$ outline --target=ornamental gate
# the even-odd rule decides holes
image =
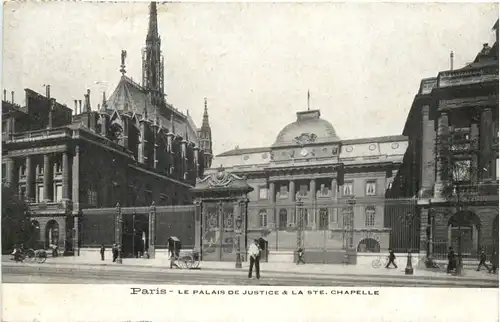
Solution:
[[[248,204],[247,193],[253,190],[246,182],[245,178],[227,172],[221,167],[217,172],[207,176],[197,182],[196,187],[192,190],[195,195],[196,201],[196,243],[199,247],[202,259],[205,261],[236,261],[236,267],[241,267],[241,261],[246,260],[247,236],[247,206]]]

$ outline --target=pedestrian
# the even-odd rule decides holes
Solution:
[[[492,265],[490,271],[489,269],[489,273],[496,273],[496,271],[498,267],[498,251],[494,250],[492,255],[491,258],[491,263]]]
[[[304,249],[301,247],[300,247],[297,252],[297,265],[301,264],[299,263],[305,264],[305,261],[303,257],[304,255]]]
[[[389,265],[391,264],[397,269],[398,267],[395,262],[396,257],[393,250],[391,249],[389,249],[389,260],[385,268],[389,269]]]
[[[111,261],[116,262],[118,255],[118,251],[117,244],[113,244],[112,251],[113,256],[113,260]]]
[[[258,245],[258,241],[256,238],[254,241],[249,247],[250,263],[248,275],[248,278],[252,278],[252,273],[253,267],[255,264],[255,270],[257,279],[260,279],[260,253],[261,251]]]
[[[104,261],[105,259],[105,248],[104,244],[101,244],[100,250],[101,260]]]
[[[448,255],[448,260],[447,273],[451,273],[456,267],[456,257],[453,249],[450,245]]]
[[[490,270],[486,263],[487,257],[484,251],[485,250],[481,250],[480,259],[480,261],[477,268],[477,271],[480,271],[481,266],[487,267],[486,268],[489,272]]]

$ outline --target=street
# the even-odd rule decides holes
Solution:
[[[188,285],[245,285],[268,286],[332,286],[413,287],[498,287],[498,282],[470,281],[461,282],[441,280],[402,278],[397,278],[357,276],[322,276],[310,274],[284,274],[263,272],[260,280],[248,278],[246,270],[235,272],[218,272],[197,270],[144,269],[137,269],[126,267],[104,269],[88,266],[76,267],[67,267],[43,265],[16,264],[2,266],[2,279],[4,283],[47,283],[70,284],[151,284]]]

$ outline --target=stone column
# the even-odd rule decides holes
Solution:
[[[436,165],[437,169],[436,174],[436,179],[434,195],[435,198],[440,198],[442,195],[443,184],[442,179],[443,164],[442,160],[443,156],[438,146],[436,157]],[[441,113],[438,120],[438,137],[437,135],[438,140],[441,140],[443,136],[446,137],[449,131],[449,124],[448,117],[447,113]],[[438,145],[443,143],[438,141]]]
[[[481,169],[487,169],[482,171],[482,178],[486,179],[492,178],[494,174],[491,168],[495,167],[495,160],[493,156],[492,149],[492,125],[493,119],[492,112],[491,108],[486,108],[481,111],[480,138],[480,149],[481,155],[483,160],[480,160],[481,164]]]
[[[311,225],[313,230],[317,230],[318,217],[317,219],[318,214],[316,210],[316,179],[311,179],[310,182],[310,191],[312,203],[311,204],[311,209],[307,212],[310,212],[312,221]]]
[[[49,192],[50,182],[50,157],[48,154],[44,154],[44,167],[43,180],[44,188],[43,201],[47,202],[51,200]]]
[[[291,202],[295,201],[295,182],[292,180],[290,180],[289,185],[289,201],[291,201]]]
[[[275,183],[273,182],[269,182],[269,188],[268,195],[270,214],[272,218],[273,225],[272,229],[277,229],[279,224],[279,222],[278,224],[279,219],[276,213],[275,201],[276,196],[275,189]]]
[[[291,223],[296,224],[297,222],[297,218],[296,209],[295,205],[293,205],[288,213],[288,222]],[[290,180],[289,185],[289,192],[288,190],[289,195],[289,199],[290,203],[293,203],[295,200],[295,182],[292,180]],[[293,222],[294,216],[295,218],[295,222]]]
[[[14,169],[15,167],[14,160],[11,158],[7,158],[6,163],[6,181],[7,185],[13,187],[15,183],[15,173]]]
[[[431,192],[435,179],[435,165],[436,160],[435,155],[435,145],[436,135],[434,127],[434,121],[429,119],[429,106],[425,105],[422,109],[422,144],[421,163],[422,167],[421,172],[419,175],[420,177],[421,187],[427,189]]]
[[[420,219],[420,253],[421,255],[425,255],[427,254],[428,246],[427,229],[429,228],[429,219],[428,215],[429,209],[427,208],[421,208]]]
[[[337,225],[339,224],[338,221],[339,221],[338,212],[339,210],[337,206],[336,208],[337,198],[337,178],[332,178],[331,183],[331,188],[330,186],[331,192],[331,197],[333,205],[334,206],[330,212],[329,210],[329,227],[332,228],[330,224],[333,222],[333,218],[337,218]],[[332,227],[335,228],[337,227]]]
[[[472,123],[470,129],[471,148],[474,150],[478,148],[479,148],[478,139],[479,141],[479,124],[475,123]],[[471,174],[471,181],[472,183],[476,182],[480,175],[480,172],[482,172],[478,166],[478,156],[476,153],[472,153],[471,158],[471,168],[473,169],[477,169],[480,171],[471,171],[470,176]]]
[[[80,200],[79,187],[80,182],[79,178],[80,171],[79,173],[80,168],[79,166],[80,154],[80,150],[79,146],[75,146],[75,155],[73,156],[72,173],[72,192],[73,210],[73,214],[78,214],[79,212],[80,207],[79,200]]]
[[[148,220],[149,226],[149,236],[148,240],[149,244],[148,251],[150,258],[153,259],[155,258],[155,240],[156,234],[155,230],[156,222],[156,207],[153,200],[153,202],[150,208]]]
[[[74,215],[73,218],[73,244],[74,256],[79,256],[80,251],[79,242],[79,217],[78,215]]]
[[[62,153],[62,199],[65,200],[69,199],[69,159],[68,154],[66,151]]]
[[[34,197],[34,176],[33,171],[32,156],[28,156],[27,158],[26,156],[26,195],[28,199],[33,199]]]

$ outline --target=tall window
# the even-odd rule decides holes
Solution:
[[[259,212],[260,222],[260,227],[267,227],[268,221],[267,212],[266,210],[262,210]]]
[[[368,206],[370,207],[366,207],[365,212],[365,226],[370,227],[376,226],[375,225],[375,208],[372,206]]]
[[[370,180],[366,182],[365,192],[366,196],[372,196],[376,195],[376,181],[374,180]]]
[[[286,229],[287,225],[288,218],[287,217],[287,210],[283,208],[279,210],[279,226],[280,230],[282,230]]]
[[[36,198],[36,202],[39,203],[43,201],[44,193],[44,186],[42,185],[38,185],[40,186],[37,186]]]
[[[264,200],[268,199],[268,191],[267,187],[261,186],[263,187],[259,187],[259,198],[260,200]]]
[[[60,184],[56,184],[54,188],[54,199],[53,197],[54,202],[60,202],[62,199],[62,185]]]
[[[343,226],[346,228],[350,227],[351,214],[351,210],[349,208],[345,208],[343,209],[342,210],[342,216]]]
[[[353,181],[345,181],[343,187],[343,195],[346,196],[352,196],[354,194],[353,187]]]

